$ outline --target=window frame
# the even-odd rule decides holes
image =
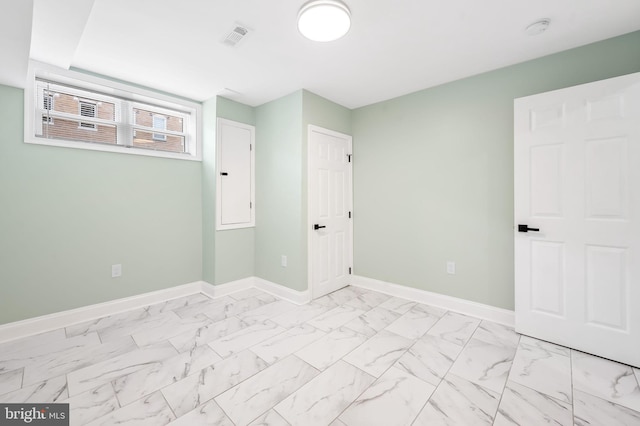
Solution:
[[[167,131],[167,125],[168,119],[166,115],[154,113],[152,116],[152,128],[163,131]],[[167,142],[167,135],[164,133],[152,133],[152,140],[159,142]],[[163,123],[163,127],[156,127],[156,119],[161,119]]]
[[[24,91],[25,125],[25,143],[148,156],[195,161],[202,161],[202,107],[201,103],[181,98],[75,71],[66,70],[34,61],[30,61],[27,84]],[[75,90],[80,101],[83,97],[92,101],[118,102],[115,108],[115,120],[112,124],[116,126],[118,137],[117,145],[61,139],[48,139],[42,136],[42,128],[45,123],[41,118],[44,102],[37,86],[42,79]],[[135,128],[133,117],[133,108],[142,108],[159,115],[178,115],[183,119],[184,141],[185,153],[133,147],[133,132]],[[100,124],[101,119],[93,119]],[[80,128],[86,130],[93,130],[85,127]],[[161,133],[172,133],[166,130]],[[98,113],[96,107],[96,118]]]

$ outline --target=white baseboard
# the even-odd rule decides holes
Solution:
[[[309,289],[302,291],[297,291],[258,277],[253,277],[254,281],[254,286],[259,289],[285,300],[289,301],[295,304],[302,305],[311,301],[311,293]]]
[[[352,278],[352,285],[359,287],[418,302],[442,308],[475,317],[499,323],[513,327],[515,324],[515,313],[512,311],[462,299],[391,283],[370,278],[354,275]]]
[[[227,295],[243,290],[254,287],[254,276],[245,278],[229,282],[223,284],[215,285],[203,281],[201,291],[205,294],[210,297],[215,298]]]
[[[0,343],[49,331],[106,316],[142,307],[172,299],[201,292],[203,284],[200,280],[192,283],[106,302],[37,317],[0,325]]]

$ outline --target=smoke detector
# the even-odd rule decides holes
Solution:
[[[222,43],[231,47],[237,46],[244,38],[249,32],[249,31],[246,27],[236,24],[232,30],[227,34]]]
[[[525,29],[525,33],[530,36],[538,35],[544,33],[548,28],[550,24],[550,20],[545,18],[537,21],[531,24]]]

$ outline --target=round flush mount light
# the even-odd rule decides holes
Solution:
[[[340,1],[336,0],[313,0],[303,5],[298,15],[298,28],[301,34],[312,41],[327,42],[336,40],[344,36],[349,30],[351,25],[350,12],[346,5]]]
[[[550,20],[548,19],[542,19],[535,22],[530,25],[525,29],[525,33],[530,36],[533,36],[541,34],[545,32],[548,28],[550,24]]]

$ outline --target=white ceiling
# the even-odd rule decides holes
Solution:
[[[63,66],[83,69],[202,101],[219,94],[253,106],[269,101],[303,88],[350,108],[355,108],[465,77],[634,31],[640,29],[640,0],[446,0],[344,0],[352,12],[352,28],[344,38],[331,43],[315,43],[303,38],[297,31],[296,17],[303,0],[33,0],[34,4],[30,57]],[[252,30],[238,46],[232,48],[220,43],[237,22]],[[550,18],[551,26],[544,34],[530,38],[524,31],[526,26],[541,18]],[[3,10],[16,9],[15,0]]]

